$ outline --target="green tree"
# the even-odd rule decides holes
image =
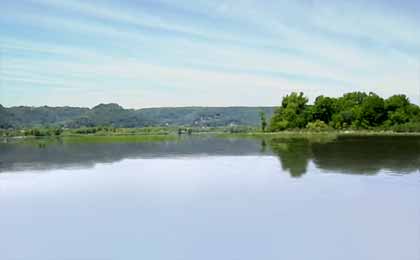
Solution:
[[[63,130],[61,128],[57,128],[55,129],[54,130],[54,135],[58,136],[62,134]]]
[[[346,109],[348,109],[362,104],[367,96],[368,96],[366,93],[362,92],[352,92],[344,94],[338,101],[338,104],[341,109],[341,110]]]
[[[368,94],[361,92],[352,92],[345,94],[341,97],[336,100],[335,109],[335,114],[332,115],[332,121],[331,125],[337,129],[347,128],[351,126],[355,127],[359,127],[360,123],[359,124],[358,118],[360,118],[361,110],[361,106]]]
[[[332,119],[333,114],[336,112],[336,99],[328,97],[322,96],[320,96],[316,98],[313,108],[313,120],[320,120],[328,124]]]
[[[270,131],[279,131],[284,130],[290,128],[302,128],[306,126],[308,120],[305,111],[307,104],[308,100],[301,91],[300,93],[293,92],[283,98],[282,102],[282,106],[276,109],[270,123]]]
[[[385,108],[388,112],[392,111],[396,111],[398,109],[403,108],[407,108],[410,104],[408,97],[405,95],[394,95],[385,100]]]
[[[267,126],[266,115],[264,111],[261,111],[260,114],[261,128],[262,132],[265,132]]]
[[[409,122],[413,115],[411,114],[410,103],[408,97],[404,95],[394,95],[385,100],[385,111],[386,109],[388,119],[385,124],[388,126],[398,125],[399,124],[403,124]]]
[[[363,127],[365,128],[373,126],[378,126],[384,122],[386,118],[385,109],[385,104],[383,99],[374,93],[371,92],[367,97],[365,97],[360,107],[360,112],[357,116],[357,121],[358,127]]]
[[[386,125],[390,126],[399,124],[403,124],[409,122],[410,120],[410,116],[405,109],[401,108],[396,109],[398,110],[393,111],[389,111],[387,117],[388,115],[388,121],[387,119]]]

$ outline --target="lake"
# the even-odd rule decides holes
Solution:
[[[196,137],[144,142],[126,142],[119,140],[112,142],[88,142],[57,139],[47,141],[0,144],[0,260],[24,259],[41,260],[93,259],[98,260],[118,259],[253,260],[303,259],[394,260],[420,260],[420,137],[409,136],[379,137],[347,137],[333,138],[280,138],[268,139]]]

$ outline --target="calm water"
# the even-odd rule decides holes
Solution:
[[[218,259],[247,260],[302,259],[397,260],[420,260],[420,137],[347,137],[333,140],[282,139],[272,140],[197,138],[188,138],[175,141],[138,143],[88,143],[57,141],[40,144],[0,144],[0,260],[24,259],[46,260],[89,259],[159,259],[214,260]]]

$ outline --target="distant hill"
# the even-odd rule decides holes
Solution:
[[[158,126],[207,126],[212,127],[221,126],[238,125],[255,126],[259,125],[260,121],[259,112],[264,111],[269,119],[273,113],[275,107],[184,107],[162,108],[125,109],[119,105],[111,103],[112,104],[100,104],[92,108],[70,107],[34,107],[22,106],[6,108],[0,105],[0,128],[9,128],[51,126],[61,126],[71,128],[102,126],[104,125],[116,127],[135,127]]]
[[[8,109],[7,109],[1,105],[0,106],[0,128],[7,128],[12,127],[15,119],[13,114],[8,111]]]

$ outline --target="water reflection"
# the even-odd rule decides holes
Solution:
[[[270,147],[274,154],[278,156],[282,166],[282,169],[289,172],[292,177],[300,177],[306,173],[308,164],[311,157],[311,146],[308,139],[275,139],[269,141]]]
[[[269,154],[260,150],[261,146],[258,141],[249,139],[231,139],[209,138],[201,137],[199,138],[182,138],[174,140],[162,141],[138,142],[122,142],[118,141],[112,142],[75,142],[67,139],[64,143],[62,139],[25,143],[14,143],[0,144],[0,172],[15,171],[23,171],[29,169],[42,170],[58,168],[85,168],[92,167],[97,163],[113,163],[124,159],[143,158],[182,157],[221,156],[235,156]]]
[[[26,144],[0,144],[0,172],[23,171],[29,169],[43,170],[56,168],[79,167],[85,168],[92,167],[97,163],[110,163],[119,161],[126,158],[195,157],[204,156],[243,156],[250,155],[271,156],[275,155],[279,160],[282,170],[290,173],[291,177],[302,177],[307,171],[309,162],[313,162],[316,167],[327,172],[373,175],[382,170],[400,174],[420,171],[420,137],[409,136],[389,137],[377,137],[304,138],[277,138],[264,140],[240,138],[226,139],[210,137],[206,138],[184,138],[170,141],[150,142],[91,142],[87,143],[79,142],[64,142],[60,139]]]
[[[323,144],[314,143],[311,147],[314,161],[320,168],[335,172],[343,172],[357,174],[361,173],[366,174],[375,174],[381,170],[390,171],[396,173],[407,173],[419,171],[420,167],[420,138],[416,137],[410,137],[399,136],[395,137],[354,137],[340,138],[336,141]]]
[[[283,138],[273,139],[269,142],[272,151],[278,156],[284,170],[289,171],[292,177],[299,177],[306,173],[309,161],[313,161],[316,166],[325,171],[340,173],[373,175],[382,170],[394,173],[401,174],[415,172],[420,170],[420,138],[412,136],[378,136],[352,137],[348,136],[331,139],[285,139]]]

